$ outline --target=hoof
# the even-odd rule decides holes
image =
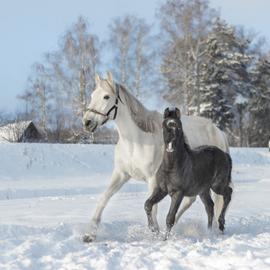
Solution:
[[[159,234],[159,228],[153,226],[149,226],[149,229],[152,233]]]
[[[223,234],[225,227],[225,219],[223,218],[219,218],[218,223],[219,221],[219,229]]]
[[[83,236],[83,242],[86,243],[90,243],[94,241],[95,239],[96,238],[90,235],[87,234]]]
[[[167,241],[170,235],[170,231],[166,231],[163,241]]]
[[[219,231],[220,229],[221,233],[224,233],[224,230],[225,228],[223,224],[220,224],[219,227]]]
[[[159,233],[159,228],[155,227],[151,227],[150,230],[154,233]]]

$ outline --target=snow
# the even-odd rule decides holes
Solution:
[[[106,145],[7,144],[0,144],[0,269],[168,269],[270,269],[270,152],[265,148],[249,149],[231,148],[233,163],[234,196],[226,220],[226,231],[223,236],[215,229],[210,233],[206,228],[206,215],[199,198],[184,215],[173,231],[173,234],[169,240],[163,241],[162,236],[156,236],[148,231],[143,205],[147,195],[147,185],[137,181],[132,181],[124,187],[111,200],[104,212],[102,222],[96,242],[87,245],[81,241],[100,194],[106,189],[113,167],[113,156],[114,146]],[[169,201],[167,198],[159,206],[159,222],[163,230]]]
[[[245,96],[244,98],[243,95],[239,94],[236,96],[235,103],[236,104],[245,104],[249,101],[248,100]]]

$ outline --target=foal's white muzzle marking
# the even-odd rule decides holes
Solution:
[[[166,152],[170,153],[173,152],[174,152],[173,143],[171,142],[169,142],[166,148]],[[167,126],[171,129],[175,131],[175,126],[171,126],[171,125],[175,125],[175,121],[174,120],[170,120],[167,122]]]
[[[171,120],[173,119],[170,120],[167,122],[167,126],[170,126],[170,124],[175,124],[175,120]]]
[[[166,151],[170,153],[174,151],[174,150],[172,146],[172,142],[169,142],[167,148],[166,146]]]

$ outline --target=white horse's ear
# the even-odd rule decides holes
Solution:
[[[101,80],[99,75],[96,73],[95,76],[95,84],[98,85],[99,85]]]
[[[113,80],[113,76],[111,72],[107,72],[107,79],[109,83],[113,86],[114,82]]]

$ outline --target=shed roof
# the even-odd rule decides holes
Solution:
[[[24,132],[29,126],[32,122],[33,121],[19,121],[21,122],[11,123],[4,126],[0,127],[0,142],[14,142],[18,141],[21,136],[22,136]]]

